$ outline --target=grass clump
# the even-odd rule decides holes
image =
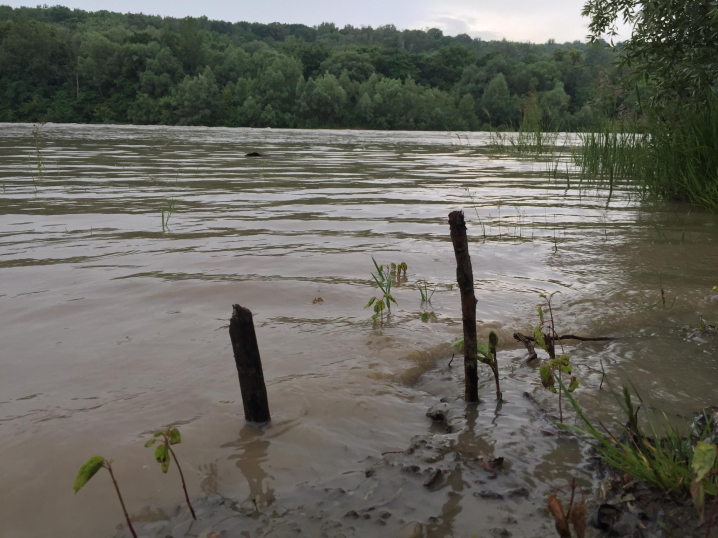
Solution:
[[[698,510],[702,513],[706,496],[716,497],[718,472],[715,445],[706,441],[712,422],[706,417],[706,425],[701,432],[696,426],[681,429],[672,424],[664,413],[659,427],[648,417],[649,435],[643,430],[638,418],[639,407],[635,406],[630,390],[624,386],[621,396],[617,400],[627,421],[621,428],[621,435],[617,437],[599,422],[604,434],[590,421],[562,381],[557,380],[564,394],[583,423],[582,427],[566,424],[560,425],[564,429],[587,436],[597,442],[595,447],[604,462],[619,472],[624,473],[638,481],[645,481],[665,492],[680,494],[690,493]],[[637,398],[642,403],[640,396],[634,387]]]
[[[636,132],[636,126],[628,124],[606,123],[602,130],[581,135],[582,145],[574,154],[575,163],[581,170],[584,178],[596,180],[612,189],[616,180],[629,180],[642,196],[650,195],[705,207],[711,210],[718,210],[718,96],[710,95],[700,105],[662,109],[660,117],[651,117],[646,124],[646,133]]]

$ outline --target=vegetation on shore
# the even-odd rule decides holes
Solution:
[[[617,174],[631,179],[646,193],[706,207],[714,210],[718,208],[718,65],[718,3],[708,0],[587,0],[583,14],[591,18],[589,29],[593,41],[615,36],[617,20],[633,24],[632,37],[618,47],[618,62],[624,68],[622,83],[625,88],[635,88],[641,117],[639,129],[645,136],[625,135],[626,128],[614,122],[608,125],[600,135],[584,144],[581,162],[584,169],[594,170],[612,182]]]
[[[529,104],[545,129],[584,130],[595,125],[598,117],[628,115],[637,105],[636,96],[617,87],[621,69],[614,68],[615,53],[604,43],[593,47],[580,42],[534,44],[474,39],[464,34],[452,38],[437,30],[399,30],[393,26],[339,28],[329,22],[313,27],[296,24],[234,23],[197,18],[178,19],[148,15],[74,10],[64,7],[13,8],[0,5],[0,121],[106,123],[273,127],[349,127],[383,129],[470,130],[519,126]]]

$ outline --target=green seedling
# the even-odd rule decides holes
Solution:
[[[398,281],[403,271],[404,278],[406,278],[406,272],[409,266],[404,262],[398,264],[392,263],[390,264],[389,269],[390,274],[395,275],[397,280]],[[383,266],[379,266],[381,271],[383,271]]]
[[[165,231],[169,231],[169,222],[170,218],[174,211],[175,207],[175,203],[173,200],[169,200],[167,209],[163,208],[161,210],[162,228],[163,234]]]
[[[498,370],[497,353],[498,338],[497,334],[492,330],[489,335],[489,351],[488,355],[493,359],[490,364],[495,379],[497,400],[502,402],[502,393],[500,389],[499,374]]]
[[[453,284],[446,284],[446,288],[448,291],[452,291],[453,289]]]
[[[425,322],[432,320],[436,321],[438,319],[433,311],[429,312],[422,312],[420,316],[422,321]]]
[[[150,439],[145,443],[144,447],[152,447],[161,437],[160,444],[155,448],[154,458],[161,466],[162,473],[167,473],[170,467],[172,458],[175,460],[181,480],[184,493],[188,507],[194,520],[198,520],[197,519],[189,498],[184,478],[180,465],[172,446],[181,443],[181,435],[178,429],[174,427],[169,427],[155,433],[154,438]]]
[[[134,538],[138,538],[134,529],[125,505],[112,469],[112,462],[115,460],[107,460],[100,456],[95,455],[91,457],[86,463],[82,465],[76,477],[72,490],[76,495],[100,469],[104,468],[108,470],[117,494],[128,526]]]
[[[439,284],[435,285],[433,289],[429,290],[428,285],[425,281],[418,282],[418,289],[421,295],[421,303],[430,303],[433,295],[438,285]]]
[[[382,297],[378,299],[372,296],[364,308],[374,307],[374,314],[372,318],[376,324],[377,319],[381,317],[381,323],[383,327],[383,311],[387,309],[389,315],[391,311],[390,309],[391,302],[398,306],[398,304],[391,294],[392,280],[390,267],[379,266],[372,256],[372,260],[377,271],[377,274],[371,273],[372,278],[382,292]],[[397,275],[402,265],[406,268],[406,264],[397,265]]]
[[[559,422],[563,423],[562,404],[562,393],[556,389],[556,379],[562,386],[562,375],[572,375],[572,366],[570,362],[570,356],[564,351],[562,343],[556,331],[552,306],[552,297],[560,292],[556,291],[549,295],[543,294],[538,295],[545,300],[536,307],[540,322],[534,329],[534,339],[537,345],[549,354],[549,361],[543,360],[539,370],[542,385],[551,392],[559,395]],[[567,391],[572,392],[578,388],[580,381],[576,376],[571,376]],[[558,342],[561,349],[561,354],[557,359],[555,351],[555,342]]]
[[[497,353],[498,337],[494,331],[490,331],[489,342],[485,343],[477,339],[477,357],[478,361],[490,367],[495,379],[497,400],[502,401],[502,395],[500,387],[497,359]],[[464,339],[460,339],[451,344],[461,353],[464,348]]]

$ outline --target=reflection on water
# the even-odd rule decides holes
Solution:
[[[249,492],[246,500],[264,506],[270,506],[275,499],[270,483],[274,479],[261,467],[267,460],[269,441],[264,438],[265,432],[251,425],[244,425],[240,431],[239,439],[235,442],[224,445],[220,448],[235,448],[241,452],[228,458],[228,459],[235,462],[246,482]]]
[[[599,391],[601,362],[616,385],[631,377],[647,398],[681,414],[715,402],[716,342],[710,337],[687,339],[682,326],[718,319],[718,229],[716,216],[678,206],[643,204],[625,191],[615,190],[609,205],[604,195],[580,187],[578,176],[548,181],[546,159],[515,157],[488,147],[485,133],[469,134],[460,145],[449,134],[45,125],[41,139],[44,172],[37,174],[31,125],[4,125],[0,133],[0,297],[0,469],[4,485],[0,502],[6,509],[3,537],[44,535],[61,528],[68,535],[92,537],[110,533],[119,519],[106,481],[93,482],[94,493],[66,494],[78,467],[93,452],[114,458],[131,513],[139,515],[183,502],[174,480],[160,480],[141,447],[142,433],[170,423],[183,423],[182,455],[191,487],[267,506],[300,484],[362,469],[366,457],[407,447],[409,438],[430,428],[423,411],[438,397],[460,396],[460,386],[420,376],[449,355],[461,328],[458,290],[455,286],[455,263],[445,218],[452,209],[464,208],[469,224],[481,335],[495,329],[500,338],[500,365],[507,402],[495,409],[491,375],[482,371],[482,407],[457,445],[481,457],[511,455],[515,484],[543,488],[570,477],[580,459],[576,446],[553,438],[535,438],[533,406],[520,395],[529,390],[549,409],[556,401],[540,387],[536,366],[526,366],[510,335],[533,327],[538,293],[561,291],[556,301],[559,332],[623,337],[612,343],[584,343],[568,348],[582,383],[577,398],[591,410],[615,409],[608,391]],[[253,310],[275,423],[263,433],[245,426],[226,326],[233,302]],[[384,327],[373,328],[365,304],[373,292],[371,255],[380,263],[408,263],[408,280],[395,287],[396,306]],[[447,536],[461,528],[484,532],[459,472],[448,481],[454,492],[431,525],[432,536]],[[438,286],[430,306],[421,304],[417,280]],[[660,300],[661,286],[674,308],[648,307]],[[437,321],[424,324],[420,313],[429,307]],[[164,231],[161,217],[173,203],[174,210]],[[263,158],[244,158],[250,150],[266,154]]]

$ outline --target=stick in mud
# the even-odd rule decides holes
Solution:
[[[270,421],[270,416],[267,393],[259,351],[251,311],[235,303],[229,326],[229,330],[240,386],[246,420],[250,422],[262,423]]]
[[[465,392],[465,401],[470,402],[478,402],[478,376],[477,353],[476,308],[477,302],[474,291],[473,274],[468,245],[464,215],[462,211],[453,211],[449,215],[450,234],[454,249],[457,265],[457,281],[459,286],[461,297],[464,344]]]

